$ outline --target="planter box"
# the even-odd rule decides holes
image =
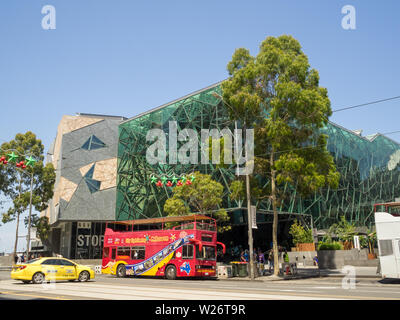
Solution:
[[[374,253],[368,253],[368,260],[373,260],[377,258],[376,254]]]
[[[296,249],[297,247],[297,251],[315,251],[315,243],[300,243],[302,244],[297,244]]]

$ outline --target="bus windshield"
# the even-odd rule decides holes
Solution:
[[[202,246],[202,250],[200,252],[199,247],[200,246],[196,246],[196,257],[197,259],[210,260],[216,260],[216,258],[215,247],[211,246]]]

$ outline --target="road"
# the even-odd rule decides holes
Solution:
[[[74,300],[97,300],[101,299],[114,300],[332,300],[359,299],[363,300],[400,299],[400,283],[384,284],[372,279],[361,281],[355,284],[355,289],[346,289],[342,287],[342,282],[340,278],[325,278],[283,281],[257,281],[253,282],[241,280],[176,280],[132,278],[119,279],[109,275],[97,275],[95,279],[85,283],[75,282],[60,282],[41,285],[27,284],[10,279],[9,272],[0,272],[0,299],[30,300],[35,299]]]

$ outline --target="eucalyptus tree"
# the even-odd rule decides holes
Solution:
[[[48,205],[48,201],[52,198],[55,179],[55,170],[51,163],[44,165],[44,147],[40,139],[33,133],[29,131],[24,134],[18,133],[13,140],[3,143],[0,148],[1,157],[0,160],[2,181],[1,190],[5,196],[11,200],[12,204],[7,211],[2,213],[2,223],[8,223],[12,221],[16,221],[16,236],[14,245],[13,258],[15,258],[18,241],[20,216],[29,208],[28,227],[27,252],[29,249],[28,244],[29,244],[31,220],[33,208],[39,212],[45,210]]]
[[[290,185],[298,194],[306,196],[325,186],[338,187],[339,176],[332,158],[326,147],[328,137],[319,130],[327,124],[331,109],[327,89],[320,86],[318,71],[310,67],[307,56],[303,52],[299,42],[291,36],[284,35],[277,37],[267,37],[260,45],[259,53],[255,56],[250,55],[249,49],[241,48],[236,50],[227,66],[229,78],[222,83],[222,96],[228,107],[231,119],[237,120],[245,128],[254,128],[255,142],[255,169],[253,173],[268,178],[268,187],[264,184],[258,190],[264,193],[259,197],[266,197],[271,201],[273,210],[273,226],[272,231],[274,258],[274,272],[276,276],[279,272],[277,235],[278,219],[278,210],[284,197],[285,185]]]

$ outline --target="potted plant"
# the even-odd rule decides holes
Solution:
[[[312,230],[306,229],[295,219],[293,224],[292,224],[290,228],[289,233],[292,237],[293,244],[295,245],[297,250],[295,251],[315,251],[315,245],[313,239]]]
[[[368,255],[368,259],[373,260],[371,259],[376,259],[376,255],[374,251],[374,249],[376,241],[376,231],[369,230],[368,235],[367,233],[368,248],[369,252]]]
[[[341,216],[340,221],[331,226],[330,230],[334,233],[336,234],[337,238],[343,242],[343,246],[344,250],[350,250],[354,248],[353,241],[354,236],[358,234],[357,233],[356,228],[354,224],[349,222],[345,219],[345,216]]]

